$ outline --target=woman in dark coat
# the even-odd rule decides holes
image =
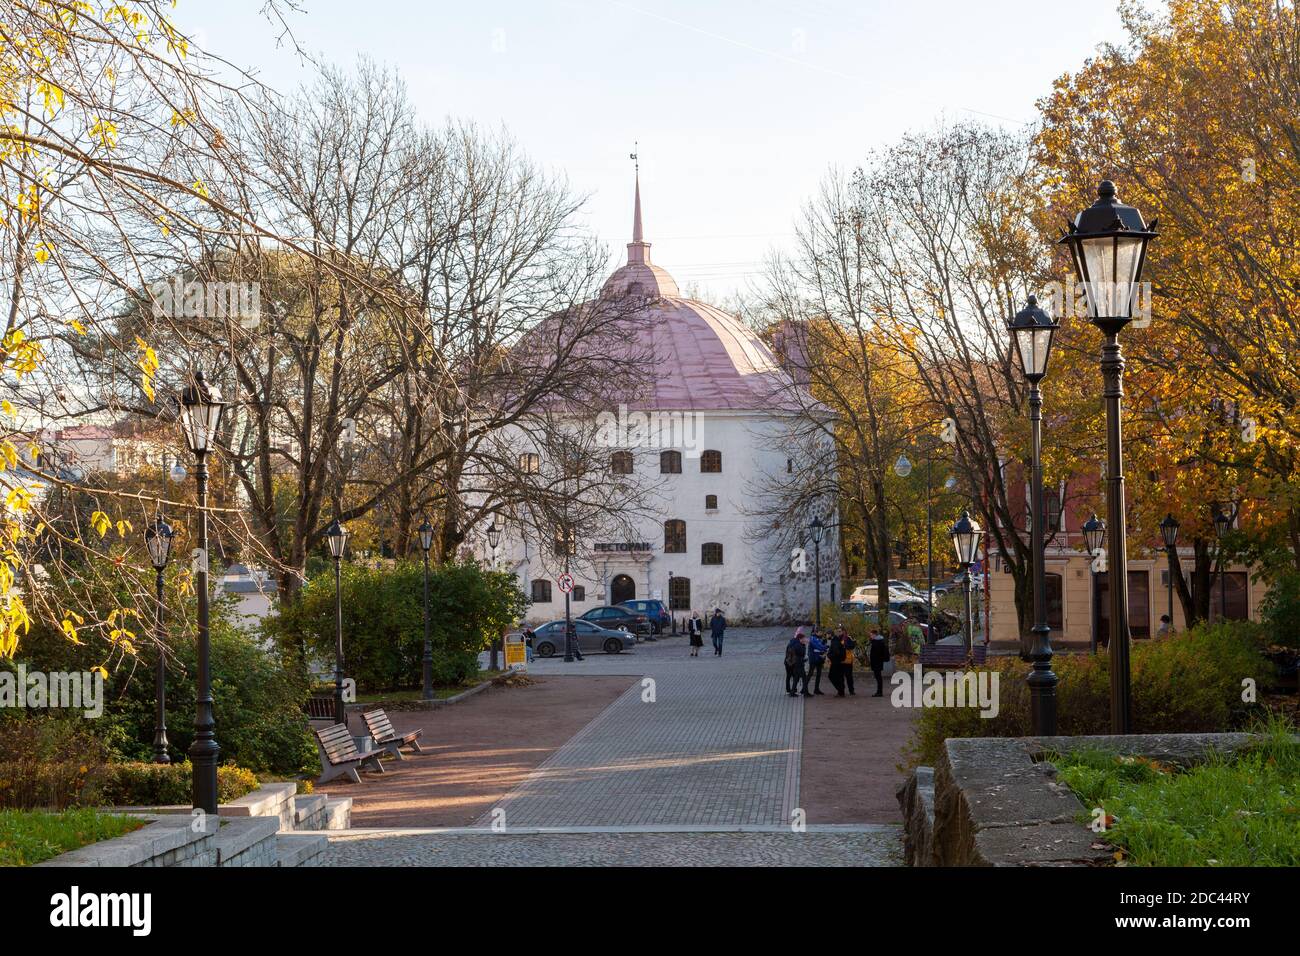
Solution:
[[[869,663],[876,680],[877,690],[873,696],[878,697],[883,697],[883,666],[890,658],[888,647],[888,642],[883,634],[878,630],[872,630],[869,648]]]
[[[698,657],[699,650],[703,645],[703,623],[698,611],[694,611],[688,623],[689,642],[691,649],[690,656],[694,657]]]

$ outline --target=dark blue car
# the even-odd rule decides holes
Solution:
[[[618,606],[632,610],[644,615],[650,621],[654,634],[661,634],[667,628],[671,626],[671,616],[665,604],[659,600],[633,600],[623,602]]]

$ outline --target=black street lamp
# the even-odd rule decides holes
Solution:
[[[1213,520],[1218,546],[1217,562],[1219,567],[1220,591],[1220,608],[1217,620],[1222,620],[1226,618],[1226,566],[1224,560],[1223,538],[1232,527],[1235,516],[1235,508],[1230,506],[1226,511],[1221,505],[1217,503],[1213,507]]]
[[[210,664],[211,650],[208,578],[208,479],[207,456],[212,450],[225,406],[218,387],[208,383],[200,370],[195,374],[193,383],[182,390],[179,411],[182,430],[190,450],[196,457],[196,497],[198,512],[198,533],[195,552],[195,581],[198,617],[197,628],[197,671],[195,736],[189,751],[193,770],[192,797],[194,807],[214,816],[218,811],[217,768],[220,748],[216,740]]]
[[[966,641],[968,654],[973,654],[974,641],[973,632],[973,612],[971,594],[971,567],[975,561],[982,533],[982,529],[970,516],[968,511],[964,510],[958,520],[949,531],[957,557],[957,561],[963,572],[963,586],[966,621]]]
[[[170,525],[159,515],[145,533],[145,541],[151,562],[156,572],[155,636],[158,645],[155,677],[156,697],[155,730],[153,745],[155,764],[170,764],[165,718],[166,703],[165,698],[166,681],[165,676],[164,586],[164,571],[168,561],[174,532]]]
[[[1168,606],[1169,628],[1172,632],[1173,625],[1174,597],[1174,571],[1177,558],[1176,547],[1180,525],[1170,512],[1161,522],[1159,526],[1162,538],[1167,554],[1169,563],[1168,580]]]
[[[492,553],[491,562],[491,569],[495,572],[497,564],[497,551],[500,540],[500,531],[495,524],[495,520],[493,518],[486,532],[487,541]],[[494,637],[491,643],[491,648],[489,664],[489,669],[493,671],[497,670],[498,664],[498,652],[501,641],[499,637]]]
[[[1105,337],[1101,357],[1107,425],[1108,522],[1112,543],[1108,562],[1110,679],[1112,733],[1131,733],[1130,634],[1128,616],[1125,493],[1122,454],[1122,406],[1124,362],[1117,335],[1131,321],[1135,297],[1145,261],[1148,242],[1157,235],[1155,220],[1148,229],[1138,209],[1118,202],[1114,184],[1108,180],[1099,184],[1097,201],[1080,213],[1060,241],[1068,244],[1079,281],[1083,284],[1089,317]]]
[[[1037,304],[1036,297],[1031,295],[1025,308],[1012,319],[1008,326],[1019,354],[1023,373],[1030,386],[1029,403],[1031,426],[1031,535],[1034,620],[1031,645],[1028,655],[1033,667],[1027,679],[1031,698],[1031,727],[1035,736],[1055,736],[1057,723],[1056,690],[1058,679],[1051,668],[1052,650],[1046,608],[1045,547],[1045,522],[1042,456],[1042,400],[1040,384],[1046,373],[1054,335],[1059,327]]]
[[[1094,513],[1083,525],[1081,529],[1089,556],[1094,557],[1105,546],[1106,524]],[[1090,617],[1092,622],[1090,630],[1091,650],[1095,655],[1097,649],[1096,602],[1096,574],[1090,561],[1091,607]]]
[[[434,696],[432,671],[433,659],[431,642],[429,596],[429,554],[433,543],[434,529],[426,518],[418,530],[419,541],[423,554],[423,618],[424,636],[422,662],[422,699],[431,701]]]
[[[815,546],[815,625],[819,633],[821,628],[820,592],[820,545],[824,534],[825,526],[819,516],[815,516],[809,526]]]
[[[335,517],[324,533],[331,556],[334,561],[335,592],[336,656],[335,679],[335,722],[347,726],[347,721],[343,690],[344,657],[343,644],[343,623],[341,589],[341,562],[350,532]]]

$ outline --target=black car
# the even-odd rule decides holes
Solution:
[[[579,617],[584,620],[603,628],[616,630],[622,628],[635,635],[648,635],[651,631],[651,626],[647,616],[622,607],[612,606],[602,606],[591,609]]]

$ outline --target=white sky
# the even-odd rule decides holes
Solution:
[[[651,256],[685,287],[693,284],[722,297],[755,281],[766,252],[787,242],[795,216],[831,164],[849,169],[908,130],[969,118],[1018,127],[1035,119],[1035,104],[1059,74],[1077,69],[1101,42],[1125,40],[1113,0],[934,0],[911,3],[870,0],[440,0],[300,0],[306,11],[289,19],[300,46],[321,61],[350,65],[362,53],[399,70],[422,117],[435,125],[449,115],[507,128],[534,159],[567,176],[576,191],[589,195],[588,222],[619,259],[631,232],[633,142],[639,142],[646,238],[654,244]],[[312,67],[275,43],[275,31],[260,15],[262,0],[181,0],[174,18],[207,49],[257,73],[264,82],[286,93],[311,77]]]

